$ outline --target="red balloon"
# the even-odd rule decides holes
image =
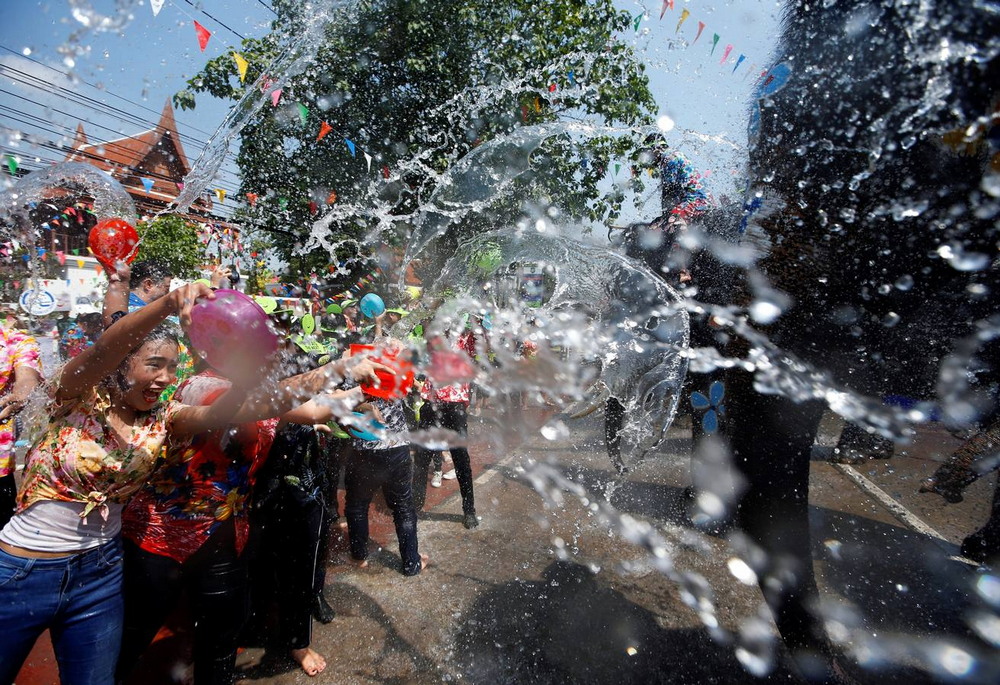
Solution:
[[[116,218],[100,220],[90,231],[88,242],[91,251],[100,262],[107,267],[112,268],[117,261],[124,261],[130,264],[135,258],[136,254],[135,247],[139,241],[139,237],[134,227],[124,220]]]

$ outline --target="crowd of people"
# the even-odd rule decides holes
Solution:
[[[187,351],[183,336],[196,300],[212,298],[225,270],[213,272],[211,284],[198,281],[170,291],[171,271],[157,262],[118,263],[111,272],[102,314],[82,315],[60,340],[64,365],[42,370],[38,342],[11,326],[3,326],[0,354],[0,497],[0,683],[12,682],[39,636],[48,629],[64,683],[137,683],[137,664],[184,596],[193,614],[193,676],[198,685],[234,682],[237,649],[268,621],[278,622],[271,646],[284,651],[311,677],[323,671],[326,659],[310,647],[312,618],[328,623],[336,617],[323,592],[331,540],[341,525],[337,492],[343,468],[344,514],[351,557],[360,569],[369,563],[369,507],[379,489],[393,513],[403,576],[419,575],[429,561],[418,549],[417,521],[426,485],[426,468],[414,477],[409,430],[439,424],[464,436],[469,384],[419,389],[392,398],[367,394],[395,369],[377,360],[384,350],[410,355],[407,344],[383,334],[383,322],[407,314],[403,309],[382,314],[365,326],[353,301],[343,302],[336,341],[319,354],[290,334],[288,312],[276,312],[274,331],[288,334],[268,373],[252,367],[224,375]],[[15,480],[13,418],[34,393],[44,414],[29,442],[20,479]],[[467,450],[455,447],[450,457],[456,462],[467,529],[478,526]],[[373,352],[353,354],[351,342],[365,343]],[[469,332],[459,347],[471,351]],[[419,421],[413,403],[425,405]]]

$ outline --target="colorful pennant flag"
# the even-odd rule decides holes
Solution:
[[[198,41],[201,51],[204,52],[207,46],[209,40],[212,34],[203,26],[197,21],[193,20],[194,27],[196,31]]]
[[[662,19],[667,9],[673,9],[674,5],[674,0],[664,0],[661,9],[660,15],[660,19]]]
[[[317,142],[321,141],[327,134],[333,130],[333,129],[326,121],[322,121],[319,132],[316,139]]]
[[[237,66],[237,67],[241,84],[245,81],[247,70],[249,65],[246,59],[238,52],[233,52],[233,58]]]
[[[271,100],[274,107],[277,107],[278,104],[283,91],[279,88],[272,91],[271,96]]]
[[[215,188],[214,192],[218,199],[220,203],[224,202],[227,194],[227,190],[220,188]]]
[[[334,204],[337,200],[337,193],[333,190],[331,190],[328,195],[326,199],[326,204]]]
[[[246,193],[246,197],[251,207],[255,206],[258,198],[257,193]]]
[[[12,155],[6,155],[6,161],[9,172],[12,176],[16,175],[19,166],[16,158]]]
[[[151,191],[154,185],[154,180],[147,178],[140,178],[141,181],[147,193]]]
[[[363,153],[367,163],[367,169],[369,173],[371,170],[372,160],[373,160],[372,156],[367,153]]]
[[[712,48],[710,52],[710,55],[714,55],[714,51],[720,39],[719,33],[718,35],[717,33],[713,35],[713,43]]]
[[[299,116],[301,124],[304,125],[307,123],[309,112],[308,108],[304,105],[300,103],[296,104],[298,111]]]
[[[643,18],[643,13],[640,13],[633,19],[634,29],[637,33]]]
[[[354,143],[349,139],[345,139],[344,141],[351,153],[352,157],[356,157],[356,147]]]
[[[733,48],[733,44],[727,44],[725,49],[721,61],[720,59],[720,64],[724,64]]]
[[[150,6],[153,13],[154,17],[156,17],[162,8],[163,4],[164,4],[165,0],[150,0]]]
[[[684,9],[681,14],[675,30],[675,34],[679,32],[683,24],[687,19],[690,15],[690,11],[688,9]]]
[[[701,35],[705,27],[706,26],[704,22],[698,21],[698,29],[696,37],[692,43],[692,45],[697,42]]]
[[[736,64],[733,69],[732,73],[736,73],[735,72],[745,59],[745,55],[744,54],[740,54]]]

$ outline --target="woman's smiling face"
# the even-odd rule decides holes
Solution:
[[[162,391],[175,381],[178,363],[178,347],[176,343],[164,340],[153,340],[145,343],[130,357],[125,375],[127,386],[122,396],[126,404],[139,411],[147,411],[157,404]]]

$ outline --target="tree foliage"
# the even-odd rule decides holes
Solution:
[[[206,261],[204,247],[198,236],[197,225],[177,215],[158,216],[149,222],[139,222],[136,227],[140,240],[137,259],[142,260],[155,259],[163,261],[171,266],[175,275],[180,278],[192,278],[198,276],[198,270]]]
[[[337,207],[385,205],[406,231],[405,219],[439,184],[441,174],[481,144],[523,126],[570,119],[620,126],[648,125],[654,104],[641,63],[615,35],[630,28],[630,15],[615,9],[611,0],[366,0],[329,20],[315,58],[304,70],[282,81],[282,101],[279,107],[264,106],[243,131],[238,163],[242,172],[242,192],[258,196],[247,215],[255,226],[271,234],[283,259],[302,248],[317,217],[329,215],[329,233],[335,240],[362,238],[372,227],[371,219],[356,212],[336,212]],[[584,154],[572,140],[556,137],[546,143],[546,154],[520,196],[503,198],[501,216],[509,220],[532,194],[573,217],[596,218],[615,211],[614,199],[600,198],[596,188],[611,156],[622,152],[622,143],[611,137],[592,136]],[[274,30],[266,38],[245,40],[236,50],[251,64],[242,85],[231,52],[210,61],[174,99],[177,107],[194,108],[196,92],[234,100],[240,98],[309,19],[310,4],[276,0]],[[353,257],[361,246],[347,241],[337,246],[337,259]],[[303,271],[330,260],[322,249]],[[332,130],[317,141],[323,121]],[[356,144],[356,157],[349,150],[345,138]],[[372,157],[370,170],[363,153]]]

